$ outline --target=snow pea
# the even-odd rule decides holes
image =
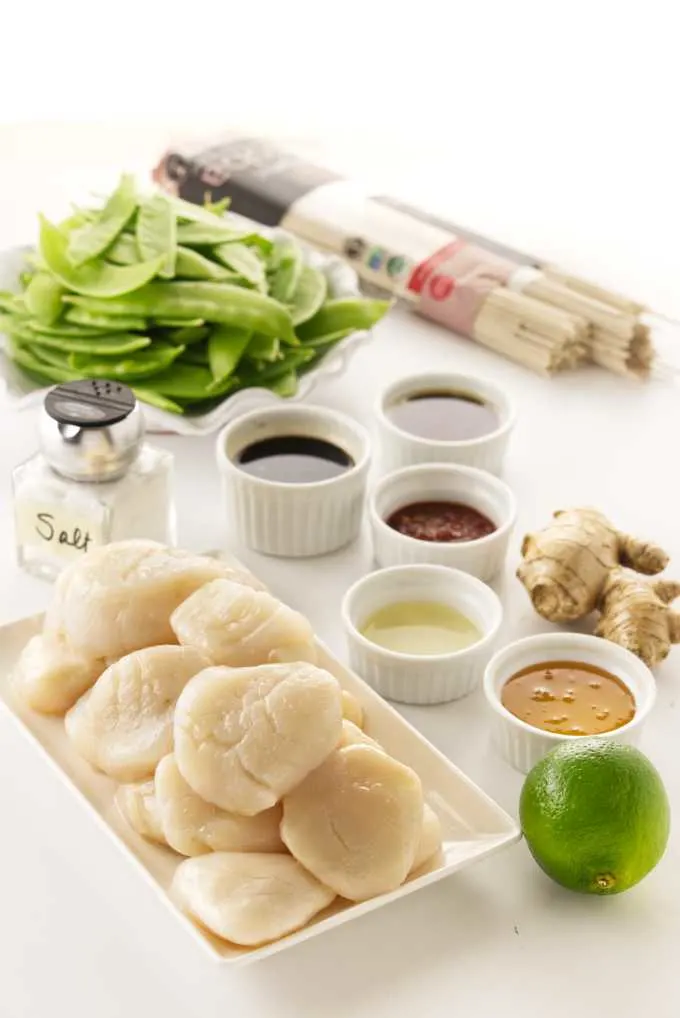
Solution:
[[[0,294],[0,312],[4,312],[10,314],[16,314],[22,310],[21,299],[17,297],[17,294],[7,291],[2,291]]]
[[[35,334],[29,327],[25,321],[12,315],[6,315],[4,314],[0,316],[0,332],[15,339],[24,343],[29,343],[33,341]]]
[[[226,242],[242,241],[254,235],[252,230],[239,230],[231,228],[219,220],[214,218],[203,222],[177,223],[177,244],[192,246],[219,245]]]
[[[179,245],[177,249],[175,276],[180,279],[213,280],[236,281],[239,277],[239,273],[230,270],[223,265],[218,264],[191,248]]]
[[[24,320],[26,325],[34,332],[43,335],[61,337],[95,338],[101,335],[103,330],[99,328],[83,326],[65,321],[63,322],[58,322],[51,326],[46,326],[35,320]],[[109,333],[124,331],[121,326],[117,325],[107,330]]]
[[[383,317],[391,305],[391,301],[354,298],[343,298],[326,302],[312,318],[300,324],[297,329],[298,336],[304,342],[342,331],[368,330]]]
[[[201,318],[209,322],[235,326],[277,337],[292,345],[297,345],[298,341],[293,330],[290,314],[287,308],[271,298],[255,291],[227,284],[208,282],[181,282],[153,282],[113,300],[67,296],[64,300],[92,311],[139,315],[154,318]]]
[[[213,250],[214,256],[225,266],[258,288],[263,288],[265,284],[265,265],[256,252],[244,244],[236,242],[218,244]]]
[[[99,377],[116,379],[125,381],[146,378],[167,369],[183,351],[184,347],[177,347],[167,343],[155,342],[147,350],[137,352],[134,357],[120,360],[105,357],[101,359],[94,358],[90,355],[76,353],[69,355],[69,365],[75,370],[79,370],[84,377],[93,378]]]
[[[135,212],[137,205],[137,199],[133,176],[125,174],[121,178],[119,185],[106,202],[103,208],[92,223],[87,223],[70,233],[66,254],[70,263],[76,268],[95,258],[108,248],[124,228]]]
[[[72,364],[70,359],[72,355],[64,351],[50,348],[49,347],[31,346],[30,351],[34,357],[38,359],[43,363],[59,369],[70,370],[79,370],[76,366]]]
[[[67,256],[67,237],[41,216],[40,245],[41,253],[51,273],[70,290],[82,295],[104,298],[109,298],[127,294],[143,286],[155,275],[163,263],[163,258],[157,258],[134,265],[120,267],[99,261],[94,261],[74,268]]]
[[[108,261],[118,265],[130,265],[139,263],[140,259],[139,251],[134,234],[124,230],[106,251],[105,256]]]
[[[51,325],[58,319],[63,309],[62,298],[64,289],[54,277],[44,272],[38,272],[31,280],[25,292],[25,299],[28,310],[41,322],[46,325]]]
[[[211,390],[215,385],[220,386],[228,377],[232,375],[250,341],[251,333],[244,329],[226,326],[218,326],[211,334],[208,340],[208,352],[209,364],[213,379]]]
[[[308,348],[329,348],[352,334],[356,330],[350,329],[346,329],[335,332],[327,333],[315,338],[303,340],[303,345]]]
[[[169,318],[157,318],[154,324],[159,327],[163,328],[180,329],[202,328],[205,323],[203,319],[197,318],[193,319]]]
[[[101,334],[94,338],[59,337],[36,334],[30,345],[54,349],[72,353],[91,354],[95,356],[106,356],[130,353],[151,346],[151,338],[123,332],[118,334]]]
[[[145,388],[174,399],[181,399],[191,402],[203,400],[207,397],[208,390],[214,379],[208,367],[176,362],[172,367],[161,372],[146,380]]]
[[[23,347],[10,343],[8,351],[12,360],[16,362],[41,384],[59,383],[77,380],[83,376],[67,367],[56,367],[49,365],[35,356],[31,351]]]
[[[67,311],[64,317],[66,322],[92,329],[111,332],[143,330],[146,326],[146,320],[139,316],[114,316],[92,313],[74,306]]]
[[[298,388],[298,378],[295,370],[290,370],[274,381],[271,385],[271,391],[282,397],[287,398],[295,395]]]
[[[265,336],[257,333],[252,336],[246,351],[246,357],[256,360],[271,362],[280,358],[280,342],[278,338]]]
[[[178,345],[191,345],[196,344],[207,338],[210,333],[210,328],[206,326],[200,327],[189,324],[181,328],[174,329],[167,333],[167,338],[172,342]]]
[[[231,203],[231,197],[226,196],[214,202],[207,199],[204,203],[204,209],[214,215],[222,217],[230,207]]]
[[[210,367],[208,351],[206,344],[188,346],[175,363],[184,363],[201,366]]]
[[[178,414],[184,414],[184,408],[178,403],[163,395],[145,387],[141,387],[134,385],[132,389],[137,399],[157,408],[166,411]]]
[[[177,225],[175,215],[167,199],[161,194],[156,194],[141,203],[137,217],[136,228],[136,239],[140,254],[143,259],[164,258],[158,274],[161,278],[170,279],[175,275],[175,269],[177,238]]]
[[[225,198],[215,203],[207,202],[202,206],[187,201],[177,196],[169,195],[167,198],[176,216],[180,220],[214,225],[216,216],[221,217],[230,206],[230,198]]]
[[[299,281],[304,262],[302,252],[298,245],[290,238],[275,240],[270,260],[269,273],[270,278],[269,289],[270,295],[281,302],[286,304],[291,302]]]
[[[312,318],[321,307],[326,297],[327,289],[327,281],[325,276],[319,271],[310,266],[304,265],[300,273],[298,282],[289,304],[293,323],[295,327]]]
[[[308,361],[314,357],[314,351],[299,348],[286,351],[283,358],[279,361],[259,370],[251,366],[244,365],[240,368],[238,378],[240,388],[246,388],[252,386],[262,387],[282,377],[290,370],[297,370]]]

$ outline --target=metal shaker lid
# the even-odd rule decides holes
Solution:
[[[101,379],[86,379],[58,385],[48,392],[40,415],[39,430],[41,448],[51,467],[62,476],[78,481],[96,482],[116,479],[124,474],[137,456],[144,436],[144,419],[133,392],[123,383]]]

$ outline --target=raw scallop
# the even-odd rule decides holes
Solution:
[[[276,940],[302,927],[316,914],[330,904],[335,897],[334,892],[321,884],[290,856],[259,853],[215,853],[183,861],[176,870],[172,891],[182,909],[222,939],[244,946],[255,946]]]
[[[47,615],[46,629],[64,633],[70,645],[88,657],[114,659],[141,648],[177,642],[170,625],[170,616],[177,606],[202,585],[218,577],[226,577],[243,584],[258,586],[258,582],[248,573],[224,561],[196,555],[149,541],[131,540],[94,549],[63,572],[57,582],[54,601]]]
[[[50,714],[64,714],[93,684],[106,667],[106,661],[86,657],[71,648],[59,634],[40,634],[33,637],[26,645],[19,660],[13,678],[14,687],[26,704],[38,712]]]
[[[218,579],[203,586],[183,602],[172,615],[171,624],[177,638],[182,645],[195,646],[208,656],[214,664],[242,667],[285,661],[316,661],[316,652],[311,625],[302,615],[283,604],[267,592],[254,590],[225,579]]]
[[[360,729],[363,729],[364,719],[363,710],[359,702],[352,694],[345,690],[342,690],[342,703],[343,717]]]
[[[189,786],[179,772],[174,755],[170,754],[163,759],[156,769],[155,780],[156,799],[163,831],[169,845],[183,855],[194,856],[213,851],[246,852],[286,852],[278,831],[282,812],[279,804],[250,818],[227,812],[199,797]]]
[[[410,872],[417,870],[442,849],[442,832],[440,820],[432,808],[426,803],[424,807],[420,837],[414,860]]]
[[[423,823],[423,801],[420,780],[412,770],[371,746],[353,744],[338,749],[283,800],[282,839],[296,859],[322,882],[349,900],[360,901],[395,889],[403,882],[413,865]]]
[[[152,776],[159,761],[172,750],[173,715],[176,701],[189,679],[207,666],[208,662],[196,649],[174,646],[149,647],[128,655],[109,667],[100,677],[90,691],[86,693],[66,715],[66,731],[76,750],[94,766],[122,782],[140,781]]]
[[[115,802],[120,812],[131,827],[138,833],[145,838],[162,844],[166,843],[153,780],[140,783],[121,785],[115,795]]]
[[[324,760],[339,742],[342,723],[340,686],[329,673],[306,662],[265,665],[247,669],[211,668],[196,676],[185,688],[176,706],[174,732],[176,761],[182,775],[197,794],[225,810],[251,816],[270,808]]]
[[[337,748],[339,748],[350,745],[362,744],[371,746],[378,750],[383,751],[381,746],[373,739],[353,723],[343,717],[341,738]]]

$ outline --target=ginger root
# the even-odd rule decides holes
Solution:
[[[583,618],[598,607],[611,572],[621,566],[628,566],[641,573],[651,575],[661,572],[668,562],[668,556],[660,547],[619,532],[600,511],[590,508],[578,508],[554,513],[554,522],[537,534],[525,536],[521,549],[523,560],[516,574],[528,591],[535,609],[542,617],[553,622],[569,622]]]
[[[602,614],[595,630],[596,634],[620,645],[638,656],[650,667],[654,667],[666,658],[673,644],[680,643],[680,614],[669,607],[670,603],[680,596],[680,583],[668,580],[648,581],[622,568],[615,568],[609,574],[602,595],[599,607]]]

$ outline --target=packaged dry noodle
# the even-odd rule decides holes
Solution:
[[[153,174],[162,187],[194,203],[230,197],[232,211],[270,226],[280,226],[315,247],[345,256],[365,283],[407,301],[420,314],[474,340],[544,375],[592,361],[614,372],[644,378],[650,373],[654,357],[644,306],[572,276],[529,255],[514,250],[387,197],[369,196],[360,186],[259,138],[232,137],[198,152],[177,147],[166,153]]]

